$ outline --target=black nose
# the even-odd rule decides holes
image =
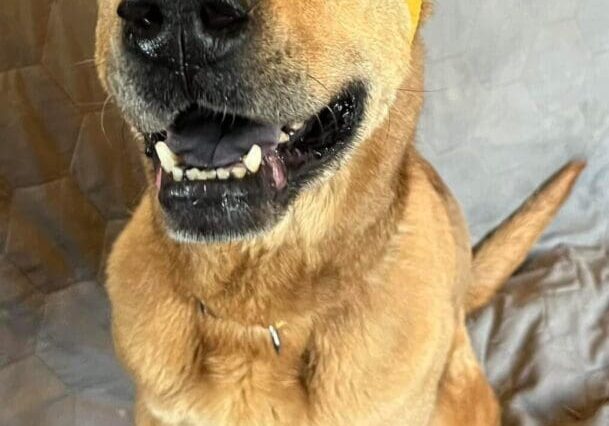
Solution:
[[[149,60],[164,61],[174,64],[181,60],[187,66],[196,66],[217,61],[231,54],[244,42],[248,19],[248,12],[241,0],[123,0],[119,6],[117,12],[124,22],[124,31],[126,46]]]

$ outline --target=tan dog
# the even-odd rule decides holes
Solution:
[[[494,425],[500,422],[499,407],[472,351],[465,325],[465,315],[486,304],[518,265],[566,197],[583,166],[577,162],[566,167],[473,254],[460,209],[433,170],[417,153],[412,142],[422,102],[422,47],[419,37],[412,39],[420,14],[427,15],[428,5],[400,0],[100,0],[97,59],[102,82],[145,142],[151,162],[150,189],[114,248],[108,271],[116,348],[137,384],[137,425]]]

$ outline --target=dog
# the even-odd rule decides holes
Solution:
[[[487,304],[518,266],[566,198],[585,164],[573,161],[553,177],[512,216],[473,250],[459,206],[431,166],[418,153],[413,142],[423,99],[423,47],[418,27],[430,14],[430,4],[421,0],[99,0],[96,59],[100,80],[144,145],[150,187],[112,251],[107,278],[116,351],[136,383],[135,423],[139,425],[498,425],[501,417],[498,402],[472,350],[465,323],[467,316]]]

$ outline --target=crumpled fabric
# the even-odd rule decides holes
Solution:
[[[504,407],[503,425],[557,425],[600,426],[609,424],[609,253],[606,248],[577,249],[564,247],[539,256],[523,267],[491,305],[470,320],[469,326],[476,351]]]

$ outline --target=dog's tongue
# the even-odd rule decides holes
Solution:
[[[240,161],[243,156],[247,154],[253,145],[258,144],[265,153],[277,145],[281,132],[281,126],[266,125],[250,122],[228,126],[214,120],[205,119],[195,117],[181,122],[179,127],[173,127],[169,129],[166,142],[171,150],[181,158],[183,162],[193,167],[205,169],[213,169],[230,165]],[[225,120],[230,123],[230,116]]]

